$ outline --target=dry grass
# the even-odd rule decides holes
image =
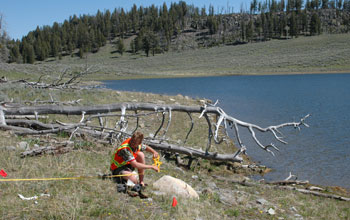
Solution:
[[[126,53],[122,56],[117,53],[112,53],[115,49],[109,44],[104,47],[97,53],[88,55],[87,59],[73,58],[69,56],[65,57],[61,60],[52,60],[34,65],[29,65],[1,64],[0,69],[0,74],[10,77],[18,77],[18,73],[26,73],[27,77],[38,78],[42,72],[53,77],[58,76],[60,72],[68,67],[73,71],[81,71],[87,66],[95,66],[98,71],[94,74],[90,76],[90,79],[115,79],[141,77],[176,77],[237,74],[269,74],[308,73],[317,72],[321,73],[340,72],[350,72],[350,34],[339,34],[337,35],[323,35],[311,37],[301,37],[289,40],[273,40],[266,42],[246,44],[245,45],[216,47],[205,49],[198,49],[179,52],[173,52],[147,57],[143,54],[133,55]]]

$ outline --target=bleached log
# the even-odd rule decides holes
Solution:
[[[163,135],[163,138],[164,140],[167,133],[171,123],[172,117],[172,113],[171,109],[168,109],[169,113],[167,125]]]
[[[165,112],[162,112],[162,119],[161,123],[159,127],[153,136],[153,138],[156,138],[157,135],[163,126],[164,125],[165,117]]]
[[[64,82],[62,82],[64,78],[67,74],[69,69],[65,69],[61,74],[57,80],[55,80],[51,83],[47,83],[41,82],[41,79],[43,75],[40,76],[38,81],[36,82],[29,82],[23,79],[14,81],[6,81],[6,83],[19,83],[24,85],[30,87],[38,89],[81,89],[81,87],[80,86],[76,86],[80,81],[82,77],[93,72],[95,72],[91,70],[93,66],[87,68],[83,71],[75,74],[71,78]]]
[[[0,125],[6,125],[5,115],[3,110],[5,109],[0,105]]]
[[[209,152],[213,136],[216,143],[220,143],[223,139],[219,140],[218,135],[219,134],[218,130],[223,123],[226,130],[228,122],[235,131],[239,146],[242,148],[246,148],[239,135],[238,126],[247,128],[250,132],[257,145],[274,156],[274,153],[268,148],[272,148],[278,151],[279,149],[272,143],[264,146],[256,137],[255,131],[264,132],[271,132],[276,140],[284,144],[288,143],[276,134],[282,134],[278,129],[289,126],[300,129],[301,124],[308,127],[304,120],[311,115],[307,115],[298,122],[291,122],[270,126],[263,128],[255,124],[244,122],[226,114],[222,109],[214,105],[194,106],[172,105],[164,105],[149,103],[131,103],[129,102],[125,103],[118,103],[105,105],[85,106],[54,106],[50,105],[34,106],[19,106],[13,107],[10,105],[3,111],[7,115],[36,114],[56,114],[79,115],[83,112],[86,112],[86,115],[92,115],[101,114],[96,117],[101,117],[102,114],[110,114],[118,111],[122,112],[119,124],[121,129],[126,130],[127,123],[124,119],[127,111],[134,111],[138,110],[156,112],[161,112],[172,111],[190,113],[199,113],[201,118],[203,114],[208,124],[208,142],[206,152]],[[215,130],[213,133],[210,119],[208,114],[213,114],[220,117],[215,126]]]
[[[13,106],[9,105],[4,112],[9,115],[27,115],[34,114],[35,110],[39,115],[46,114],[56,114],[77,115],[81,115],[81,111],[85,111],[87,115],[96,115],[100,113],[100,118],[103,113],[121,112],[124,107],[128,111],[136,111],[134,110],[143,111],[159,111],[163,112],[165,107],[167,109],[171,107],[172,111],[184,112],[201,113],[204,108],[200,106],[169,105],[164,106],[164,105],[149,103],[138,103],[126,102],[124,103],[118,103],[101,105],[87,106],[57,106],[51,105],[29,106]],[[206,109],[206,112],[215,114],[219,114],[216,107],[210,107]]]
[[[282,181],[269,182],[266,184],[281,185],[305,185],[309,184],[309,181],[305,180],[306,181],[290,180],[286,180]]]
[[[290,172],[288,177],[285,179],[283,180],[286,181],[287,181],[294,177],[296,180],[297,178],[297,176],[296,175],[292,175],[292,173]]]
[[[183,143],[186,144],[188,138],[194,126],[194,122],[190,112],[187,112],[188,115],[191,120],[191,126],[187,134]]]
[[[135,128],[132,133],[136,132],[137,128],[138,130],[139,124],[139,117],[136,117],[136,124]],[[138,113],[136,109],[135,111],[135,115],[138,115]]]
[[[74,148],[65,146],[60,145],[62,146],[51,146],[41,147],[26,151],[22,152],[21,155],[22,159],[24,157],[31,156],[35,156],[43,154],[59,154],[66,153],[72,150]]]
[[[30,133],[34,132],[34,130],[26,128],[15,126],[5,125],[1,125],[0,123],[0,129],[3,130],[14,131],[14,133]]]
[[[16,119],[7,119],[6,121],[8,125],[17,126],[29,127],[34,128],[37,130],[39,130],[54,129],[60,127],[60,125],[58,124],[46,124],[36,120],[32,120]]]
[[[308,194],[321,197],[335,199],[343,201],[350,201],[350,198],[345,197],[333,194],[329,194],[318,192],[313,191],[305,189],[294,187],[288,186],[270,185],[259,183],[243,181],[234,180],[219,176],[212,176],[218,180],[230,182],[238,184],[245,186],[252,187],[263,187],[273,189],[279,189],[297,191],[306,194]]]
[[[26,104],[37,105],[49,104],[64,105],[74,105],[78,104],[83,100],[81,99],[77,99],[79,100],[68,101],[62,102],[64,101],[56,101],[52,100],[42,101],[37,100],[33,101],[27,101],[23,102]]]
[[[5,119],[7,120],[8,119],[36,119],[36,117],[35,115],[5,115]],[[47,119],[48,117],[49,116],[39,115],[37,118],[42,119]]]
[[[161,143],[150,140],[146,140],[143,142],[148,145],[155,149],[159,150],[163,150],[169,152],[179,153],[188,155],[190,156],[199,157],[210,160],[226,161],[233,162],[241,162],[244,160],[237,153],[233,154],[222,154],[207,152],[193,148],[180,146],[163,142]]]

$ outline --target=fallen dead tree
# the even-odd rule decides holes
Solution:
[[[241,181],[239,180],[229,179],[224,177],[218,176],[212,176],[216,179],[223,181],[231,182],[232,183],[250,187],[263,187],[271,189],[277,189],[288,190],[297,191],[301,193],[317,196],[327,198],[335,199],[343,201],[350,201],[350,198],[345,197],[334,194],[327,193],[323,193],[311,190],[300,188],[292,186],[284,186],[267,184],[261,183],[249,182],[245,180]]]
[[[95,72],[98,70],[92,70],[94,66],[89,66],[91,67],[84,68],[86,69],[80,72],[71,73],[69,69],[67,68],[62,71],[58,78],[49,83],[42,82],[42,77],[43,79],[44,74],[40,76],[38,80],[36,82],[30,81],[24,80],[26,79],[14,80],[12,81],[7,79],[5,76],[0,79],[0,83],[4,83],[19,84],[26,85],[24,86],[29,87],[37,89],[81,89],[82,87],[78,85],[83,77],[93,72]]]
[[[64,145],[60,145],[58,146],[48,146],[36,148],[31,150],[25,151],[21,153],[21,157],[34,156],[45,154],[59,154],[66,153],[72,150],[72,147],[71,147]]]
[[[239,127],[248,129],[257,145],[274,156],[273,150],[279,150],[273,143],[265,145],[260,142],[256,136],[256,132],[270,132],[275,139],[284,144],[288,144],[282,139],[282,134],[279,129],[285,127],[292,127],[300,129],[302,125],[308,127],[304,120],[310,115],[305,116],[298,122],[291,122],[270,126],[263,128],[255,124],[244,122],[226,114],[217,104],[211,104],[205,103],[201,106],[192,106],[145,103],[127,102],[102,105],[82,106],[46,105],[29,106],[10,103],[2,103],[0,110],[0,128],[4,130],[12,130],[15,134],[22,135],[35,135],[52,134],[64,131],[70,134],[70,139],[75,135],[82,134],[87,135],[99,140],[112,143],[114,139],[131,135],[139,126],[139,119],[143,117],[147,117],[153,114],[162,115],[161,124],[152,137],[145,140],[148,144],[157,149],[184,154],[195,157],[200,157],[212,160],[232,161],[230,162],[242,161],[240,154],[245,152],[246,148],[239,135]],[[171,144],[166,136],[172,121],[172,112],[181,112],[187,114],[191,125],[182,144]],[[191,133],[194,126],[193,114],[199,114],[199,118],[204,118],[208,126],[208,133],[207,144],[205,151],[191,148],[185,145],[188,137]],[[51,115],[49,114],[62,115],[81,115],[81,120],[76,123],[66,123],[58,122],[50,124],[43,123],[36,120],[6,119],[7,116],[16,115]],[[215,152],[209,152],[213,141],[218,144],[230,137],[228,133],[231,129],[234,133],[238,144],[240,148],[236,153],[228,155]],[[103,120],[110,117],[120,117],[114,128],[108,128]],[[137,121],[134,129],[127,131],[129,123],[128,118],[136,118]],[[98,119],[99,126],[90,124],[93,119]],[[162,129],[164,130],[162,137],[157,137]]]

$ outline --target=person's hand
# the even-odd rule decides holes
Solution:
[[[159,172],[159,168],[156,166],[152,166],[152,169],[156,171],[157,172]]]
[[[153,154],[153,158],[158,158],[159,155],[158,152],[155,151]]]

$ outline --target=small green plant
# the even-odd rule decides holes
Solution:
[[[224,214],[230,217],[238,217],[240,213],[238,209],[229,209],[225,211]]]
[[[31,138],[26,140],[29,144],[31,146],[35,145],[36,144],[40,144],[40,139],[38,138],[32,139],[34,138]]]
[[[75,141],[74,145],[74,149],[86,148],[88,147],[92,148],[96,145],[94,143],[87,141]]]
[[[64,131],[61,131],[57,133],[57,137],[62,138],[69,138],[70,137],[69,133],[68,133]]]

